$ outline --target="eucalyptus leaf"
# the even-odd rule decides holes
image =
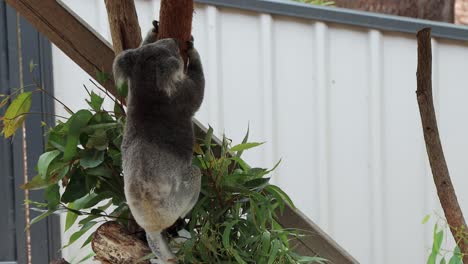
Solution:
[[[94,149],[86,149],[80,152],[80,166],[84,168],[85,169],[94,168],[100,165],[104,161],[105,155],[104,151],[102,151]]]
[[[68,122],[69,124],[69,132],[67,138],[66,145],[63,158],[64,161],[69,161],[74,158],[77,152],[77,147],[81,133],[81,129],[86,126],[93,116],[91,112],[87,110],[80,110],[71,117]]]
[[[45,179],[47,178],[47,173],[49,166],[54,159],[61,153],[59,150],[54,150],[52,151],[46,152],[41,155],[38,160],[38,164],[37,164],[39,176],[40,174],[42,178]]]
[[[9,138],[15,133],[18,128],[22,126],[27,114],[31,108],[32,102],[32,92],[25,92],[18,95],[11,103],[8,107],[3,118],[3,127],[2,132],[5,138]]]

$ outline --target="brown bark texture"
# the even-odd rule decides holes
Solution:
[[[192,20],[194,8],[194,4],[193,0],[162,0],[161,2],[159,28],[158,39],[170,38],[174,38],[180,40],[180,46],[181,54],[185,62],[187,62],[187,57],[186,53],[188,48],[187,43],[191,38]]]
[[[138,21],[134,0],[105,0],[105,1],[112,38],[114,51],[116,55],[124,50],[138,47],[142,40],[140,27]]]
[[[464,217],[458,202],[457,198],[450,176],[443,150],[439,134],[432,94],[432,62],[431,39],[431,32],[430,28],[425,28],[417,33],[418,45],[417,87],[416,93],[418,102],[427,152],[438,196],[451,232],[461,251],[464,255],[463,262],[468,263],[468,245],[465,240],[466,234],[466,225]]]
[[[341,7],[361,10],[387,14],[424,19],[454,23],[454,0],[335,0],[336,7]]]
[[[145,264],[151,262],[145,261],[138,262],[138,260],[151,253],[151,251],[145,241],[139,239],[134,233],[130,233],[126,227],[119,223],[114,221],[110,221],[103,224],[96,230],[92,242],[92,249],[96,254],[95,259],[104,264],[116,264],[139,263]]]

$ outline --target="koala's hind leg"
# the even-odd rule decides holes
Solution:
[[[170,249],[170,248],[161,232],[147,232],[147,240],[150,248],[154,254],[158,257],[158,261],[156,263],[164,264],[168,264],[177,263],[177,259],[176,257]]]
[[[195,166],[192,165],[191,170],[191,179],[189,185],[191,185],[193,195],[190,200],[190,202],[183,213],[182,212],[181,218],[182,218],[189,214],[190,211],[192,210],[196,203],[197,203],[201,187],[201,173],[199,168]]]

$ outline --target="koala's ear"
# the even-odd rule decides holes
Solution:
[[[118,84],[122,82],[127,80],[129,77],[136,61],[137,51],[134,49],[129,49],[131,50],[126,50],[120,53],[114,60],[113,65],[113,69],[114,81]]]

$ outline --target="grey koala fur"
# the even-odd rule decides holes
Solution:
[[[125,194],[130,209],[137,223],[146,231],[149,245],[157,257],[164,263],[174,263],[176,259],[161,232],[173,224],[178,218],[186,215],[196,203],[200,192],[201,176],[199,169],[191,165],[194,140],[192,117],[201,105],[204,92],[204,76],[199,54],[193,47],[193,42],[189,43],[188,57],[189,63],[185,73],[184,64],[179,52],[178,42],[173,39],[164,39],[153,42],[156,38],[157,30],[151,30],[139,48],[124,51],[115,58],[113,66],[114,75],[117,85],[127,82],[129,89],[126,123],[122,147]]]

